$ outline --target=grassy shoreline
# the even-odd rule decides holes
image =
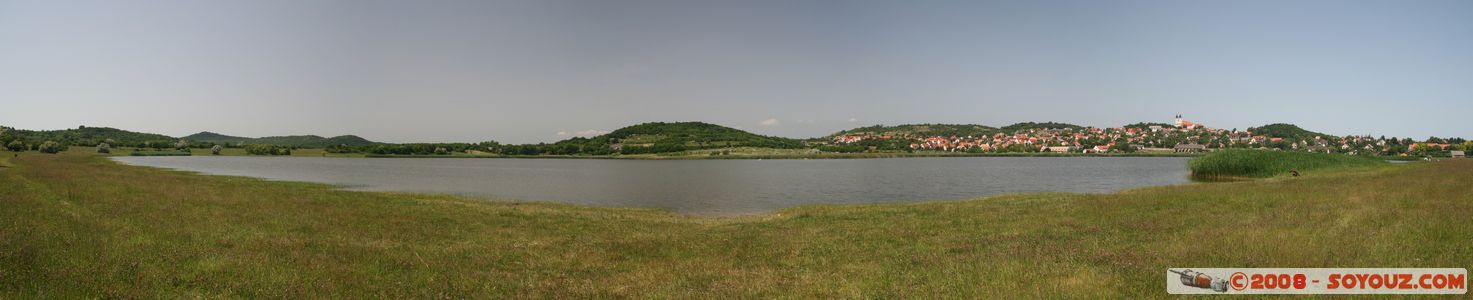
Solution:
[[[1161,275],[1167,267],[1473,267],[1473,225],[1465,221],[1473,208],[1473,161],[1461,160],[1318,172],[1303,177],[1145,188],[1107,194],[1019,194],[960,201],[895,204],[803,206],[755,216],[708,218],[677,215],[655,210],[602,208],[542,203],[501,202],[453,196],[342,191],[326,185],[217,176],[122,165],[96,155],[73,153],[58,155],[24,154],[0,175],[0,261],[0,298],[181,298],[185,297],[396,298],[564,298],[575,297],[704,298],[711,297],[892,298],[915,297],[1166,298]]]
[[[1389,164],[1380,158],[1334,154],[1276,151],[1246,150],[1219,151],[1192,159],[1188,164],[1194,179],[1208,180],[1261,178],[1290,175],[1294,172],[1304,172],[1356,168],[1374,168]]]

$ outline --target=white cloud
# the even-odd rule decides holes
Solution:
[[[759,125],[764,126],[775,126],[780,124],[780,121],[774,118],[770,118],[760,122]]]

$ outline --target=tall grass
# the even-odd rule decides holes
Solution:
[[[1225,150],[1192,159],[1188,164],[1194,178],[1253,177],[1270,177],[1288,174],[1293,170],[1303,172],[1330,168],[1363,167],[1377,166],[1387,164],[1383,160],[1371,157],[1316,153],[1250,150]]]

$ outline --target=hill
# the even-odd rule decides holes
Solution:
[[[700,122],[654,122],[639,124],[618,129],[606,134],[589,138],[577,137],[551,144],[519,145],[507,145],[502,149],[504,154],[525,155],[549,154],[558,155],[587,155],[668,153],[704,149],[745,147],[791,149],[803,147],[802,143],[793,139],[760,135],[724,126]]]
[[[53,141],[64,144],[76,146],[92,146],[111,140],[110,144],[115,147],[133,147],[140,146],[146,143],[152,143],[158,145],[171,145],[179,139],[161,134],[143,133],[105,127],[94,127],[80,126],[74,129],[52,130],[27,130],[6,128],[0,136],[0,143],[8,143],[15,140],[19,140],[27,144],[37,144],[47,141]]]
[[[1082,126],[1064,123],[1050,122],[1044,122],[1040,123],[1034,122],[1023,122],[1002,127],[1001,129],[1006,133],[1011,133],[1022,130],[1035,129],[1082,129]]]
[[[206,131],[187,136],[182,138],[197,143],[207,143],[240,145],[249,144],[268,144],[309,148],[323,148],[329,146],[343,145],[352,146],[377,145],[378,143],[353,135],[346,135],[327,138],[315,135],[274,136],[257,138],[242,137],[220,134]]]
[[[792,139],[759,135],[736,129],[718,125],[700,122],[653,122],[639,124],[622,128],[601,136],[596,137],[590,140],[605,142],[611,145],[620,144],[624,147],[642,147],[675,146],[686,149],[699,149],[735,147],[782,148],[801,148],[801,143]]]
[[[1141,122],[1122,126],[1122,128],[1131,128],[1143,130],[1146,130],[1153,126],[1158,126],[1162,128],[1176,128],[1176,126],[1171,124],[1164,123],[1148,122]]]
[[[181,138],[191,141],[199,143],[233,144],[245,144],[249,141],[254,140],[251,138],[241,137],[225,135],[206,131],[183,137]]]
[[[1268,137],[1272,137],[1299,140],[1310,140],[1316,137],[1330,138],[1335,136],[1309,131],[1292,124],[1280,123],[1275,123],[1246,129],[1256,135],[1263,135]]]
[[[971,124],[906,124],[893,126],[877,125],[852,129],[839,132],[832,136],[867,133],[902,136],[907,135],[934,136],[988,136],[999,132],[998,128],[988,126]]]

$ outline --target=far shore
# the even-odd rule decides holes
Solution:
[[[633,155],[512,155],[456,153],[440,155],[393,155],[358,153],[330,153],[320,149],[296,149],[289,155],[282,155],[293,157],[339,157],[362,158],[491,158],[514,159],[619,159],[642,160],[692,160],[725,159],[870,159],[897,158],[936,157],[1195,157],[1205,153],[1140,152],[1134,153],[978,153],[926,152],[905,153],[901,152],[861,153],[802,153],[713,155],[698,153],[643,154]],[[135,149],[115,149],[111,155],[125,156],[258,156],[248,154],[238,148],[226,148],[217,155],[211,153],[210,149],[191,149],[187,154],[181,151],[167,150]]]

